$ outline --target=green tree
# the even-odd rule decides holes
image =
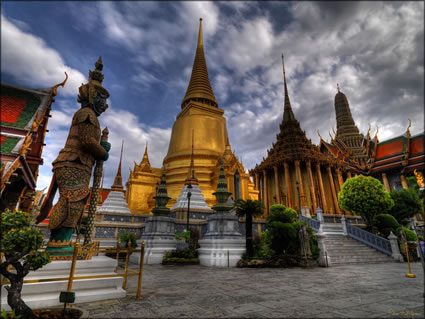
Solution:
[[[422,214],[423,210],[423,205],[418,195],[414,189],[403,189],[399,191],[395,190],[391,191],[390,195],[394,202],[394,206],[390,209],[388,213],[395,217],[399,223],[405,226],[409,224],[409,219],[417,214]]]
[[[292,208],[288,208],[282,205],[278,204],[270,206],[270,214],[268,215],[266,223],[267,229],[270,235],[270,248],[277,254],[282,254],[286,253],[291,254],[296,254],[299,248],[298,234],[299,226],[295,221],[296,219],[296,212]]]
[[[263,214],[264,205],[259,201],[237,199],[234,205],[237,216],[241,217],[245,217],[246,235],[246,243],[247,255],[250,259],[253,255],[253,249],[252,228],[252,224],[253,216],[258,216]]]
[[[395,234],[400,225],[397,221],[392,215],[388,214],[378,214],[376,217],[375,221],[375,225],[379,232],[384,238],[388,237],[391,231]]]
[[[368,177],[360,175],[349,179],[343,184],[342,190],[338,193],[338,202],[340,207],[345,210],[361,216],[365,221],[368,230],[372,230],[375,220],[375,216],[378,214],[385,213],[394,206],[394,202],[391,198],[390,194],[386,191],[383,184],[378,180],[372,177]]]
[[[31,215],[20,211],[13,212],[7,211],[1,214],[1,220],[0,231],[2,240],[0,246],[2,252],[4,253],[5,259],[0,265],[0,273],[10,281],[10,286],[5,287],[8,292],[7,300],[9,305],[16,313],[24,318],[32,317],[32,311],[21,298],[21,294],[24,278],[31,270],[36,270],[50,262],[48,253],[38,251],[42,244],[43,240],[43,235],[41,230],[31,225]],[[8,267],[10,265],[17,271],[9,271]]]

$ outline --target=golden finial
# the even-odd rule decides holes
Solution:
[[[198,47],[202,47],[203,46],[203,42],[202,27],[202,18],[200,18],[199,34],[198,37]]]
[[[409,123],[407,130],[408,137],[409,135],[410,137],[410,133],[411,121],[412,120],[408,119]]]
[[[340,92],[339,83],[337,83],[337,87],[338,93]]]
[[[148,142],[146,139],[145,150],[144,155],[146,155],[147,157],[148,153]]]
[[[53,87],[52,95],[55,96],[57,95],[57,88],[60,86],[64,87],[64,86],[68,79],[68,76],[66,72],[64,72],[66,77],[64,81],[63,82],[58,84]]]
[[[332,142],[333,138],[329,130],[329,135],[331,139]]]
[[[323,139],[320,134],[319,130],[317,130],[317,133],[321,140],[323,140]]]

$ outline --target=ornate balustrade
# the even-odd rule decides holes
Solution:
[[[346,226],[348,236],[365,244],[376,249],[385,254],[392,256],[393,254],[390,241],[384,238],[371,233],[362,229],[358,227],[353,226],[347,223]]]
[[[318,232],[320,227],[320,221],[301,215],[300,218],[302,220],[306,220],[307,224],[315,231]]]

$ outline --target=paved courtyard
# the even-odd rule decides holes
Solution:
[[[406,278],[407,263],[387,263],[385,264],[351,265],[326,268],[303,269],[299,268],[283,269],[212,268],[201,266],[178,266],[144,265],[142,292],[143,300],[135,299],[137,283],[136,277],[130,277],[127,298],[75,305],[88,311],[91,318],[152,318],[156,317],[221,318],[348,318],[424,318],[424,278],[421,263],[414,263],[411,270],[418,278]]]

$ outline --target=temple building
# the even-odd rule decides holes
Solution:
[[[337,203],[337,195],[346,179],[360,174],[374,177],[380,180],[388,191],[395,189],[408,188],[406,176],[413,176],[415,170],[423,173],[425,166],[424,143],[424,132],[412,137],[410,133],[410,123],[405,134],[382,142],[378,142],[377,131],[372,139],[369,130],[366,137],[360,133],[353,119],[347,97],[339,89],[335,97],[335,108],[337,129],[329,144],[320,135],[320,143],[318,147],[314,145],[306,137],[293,113],[286,84],[285,69],[283,69],[285,98],[283,119],[277,139],[268,152],[267,157],[249,173],[255,177],[255,188],[260,191],[260,199],[266,206],[266,216],[270,206],[277,203],[299,210],[308,215],[308,212],[315,211],[317,207],[321,207],[325,214],[336,215],[343,213]]]
[[[61,83],[49,88],[37,89],[24,88],[4,83],[1,83],[1,120],[0,124],[1,132],[1,150],[0,157],[1,161],[0,176],[0,211],[7,209],[16,209],[31,213],[31,209],[35,195],[35,191],[38,175],[39,165],[43,165],[42,154],[45,136],[48,131],[47,126],[52,104],[57,93],[58,86],[64,86],[68,77],[66,74],[66,79]]]
[[[191,137],[193,134],[193,165],[198,181],[201,192],[207,203],[210,207],[216,203],[216,199],[212,194],[216,191],[220,159],[223,158],[226,176],[230,191],[234,199],[240,198],[245,199],[257,199],[258,193],[254,188],[249,175],[231,150],[226,125],[226,120],[223,116],[224,110],[220,108],[209,81],[208,72],[204,52],[202,29],[202,18],[200,22],[198,39],[191,77],[186,93],[181,104],[181,111],[177,116],[173,126],[168,151],[163,163],[166,170],[166,175],[168,194],[171,198],[167,205],[172,208],[183,189],[190,166],[192,153]],[[134,169],[130,171],[130,177],[126,184],[127,188],[127,199],[130,210],[134,213],[150,213],[154,205],[153,197],[161,175],[161,169],[151,167],[146,147],[144,156],[139,165],[135,164]]]
[[[260,191],[260,199],[265,205],[265,215],[267,215],[271,204],[282,204],[298,211],[301,209],[306,215],[316,210],[320,206],[327,214],[334,214],[339,212],[335,184],[342,185],[342,176],[343,162],[321,152],[306,136],[305,132],[301,129],[300,124],[296,119],[291,106],[286,81],[285,69],[283,63],[284,93],[284,107],[283,118],[277,139],[270,149],[266,158],[249,173],[255,177],[255,188]]]
[[[369,129],[365,138],[360,134],[352,117],[347,97],[338,88],[338,92],[335,97],[335,106],[337,125],[337,131],[334,137],[331,136],[331,140],[329,144],[321,138],[320,147],[321,151],[326,154],[344,162],[348,178],[354,175],[360,174],[372,176],[380,180],[388,191],[396,189],[409,188],[405,177],[414,175],[414,170],[423,172],[425,167],[424,142],[424,132],[411,137],[410,130],[411,125],[409,119],[409,124],[404,134],[379,143],[378,136],[378,128],[373,138],[371,138]]]

